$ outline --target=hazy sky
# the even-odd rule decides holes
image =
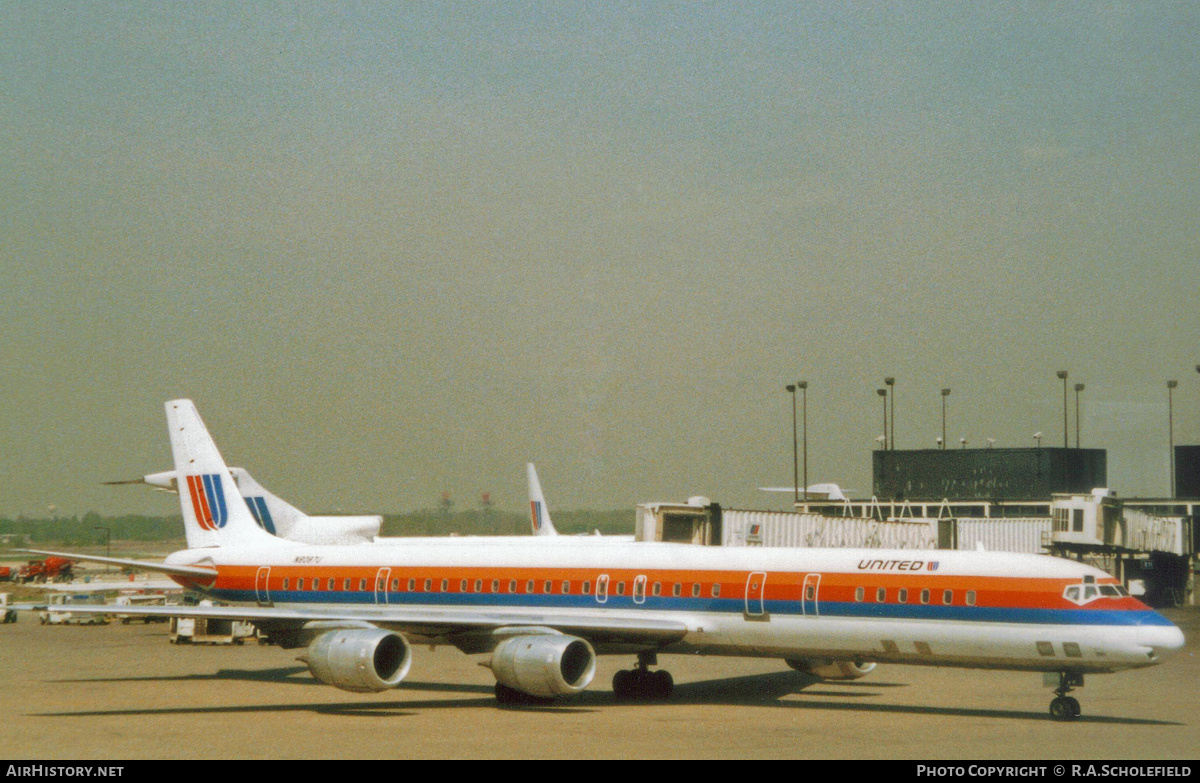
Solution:
[[[809,478],[870,492],[870,451],[883,426],[878,387],[895,375],[898,447],[932,447],[941,429],[939,388],[950,386],[948,437],[1001,446],[1062,445],[1062,368],[1083,383],[1082,445],[1109,449],[1109,482],[1121,495],[1164,495],[1168,486],[1166,379],[1175,378],[1175,442],[1200,442],[1200,55],[1198,3],[526,3],[71,3],[0,0],[0,342],[0,514],[175,512],[172,499],[146,490],[99,485],[172,467],[162,403],[193,397],[227,458],[306,510],[392,511],[434,506],[444,490],[467,509],[487,490],[504,509],[525,505],[524,462],[536,461],[551,508],[612,508],[703,493],[729,507],[782,507],[755,487],[791,483],[791,381],[809,380]]]

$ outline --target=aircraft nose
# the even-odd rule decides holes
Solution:
[[[1183,633],[1177,626],[1168,625],[1145,629],[1146,633],[1141,640],[1142,644],[1149,649],[1148,656],[1151,660],[1157,662],[1175,653],[1185,645],[1185,639]]]

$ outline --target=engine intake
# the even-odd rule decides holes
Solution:
[[[407,673],[411,665],[411,652],[407,641],[398,633],[381,629],[332,630],[322,634],[311,643],[302,659],[308,664],[311,673],[318,681],[352,692],[378,692],[397,686]]]
[[[792,668],[828,680],[854,680],[865,676],[874,670],[877,665],[873,662],[865,663],[854,661],[839,661],[828,659],[786,659],[786,663]]]
[[[505,639],[494,650],[490,665],[498,683],[531,696],[546,698],[559,698],[576,694],[586,688],[595,674],[596,658],[594,650],[586,640],[576,637],[558,634],[516,636]]]

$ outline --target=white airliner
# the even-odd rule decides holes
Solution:
[[[136,565],[166,573],[181,584],[238,607],[148,607],[144,613],[250,620],[283,647],[307,647],[303,658],[318,681],[356,692],[381,691],[398,685],[409,670],[413,644],[451,644],[468,653],[488,653],[500,702],[568,697],[586,688],[594,677],[597,653],[637,655],[637,666],[617,673],[612,685],[617,698],[665,698],[673,688],[671,676],[655,667],[659,653],[778,657],[792,667],[828,678],[860,678],[878,662],[1037,671],[1053,675],[1058,688],[1049,712],[1060,721],[1079,717],[1079,702],[1066,694],[1090,674],[1156,665],[1185,643],[1180,629],[1135,599],[1105,572],[1075,562],[1042,556],[991,552],[845,549],[726,548],[664,543],[599,542],[589,545],[474,545],[460,538],[441,545],[383,544],[316,546],[276,538],[257,525],[191,401],[177,399],[166,404],[188,546],[160,563]],[[84,561],[130,563],[116,558],[69,555]]]

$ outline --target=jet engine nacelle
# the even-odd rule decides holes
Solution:
[[[531,696],[546,698],[559,698],[575,694],[585,689],[595,675],[596,659],[594,650],[585,639],[560,634],[514,636],[503,640],[493,652],[490,665],[498,683]]]
[[[863,663],[852,661],[837,661],[829,659],[787,659],[786,663],[793,669],[811,674],[814,676],[829,680],[854,680],[865,676],[875,669],[876,663]]]
[[[312,674],[318,681],[352,692],[378,692],[397,686],[411,667],[411,652],[407,641],[398,633],[381,629],[346,629],[329,631],[320,635],[311,643],[302,659],[307,663]]]

